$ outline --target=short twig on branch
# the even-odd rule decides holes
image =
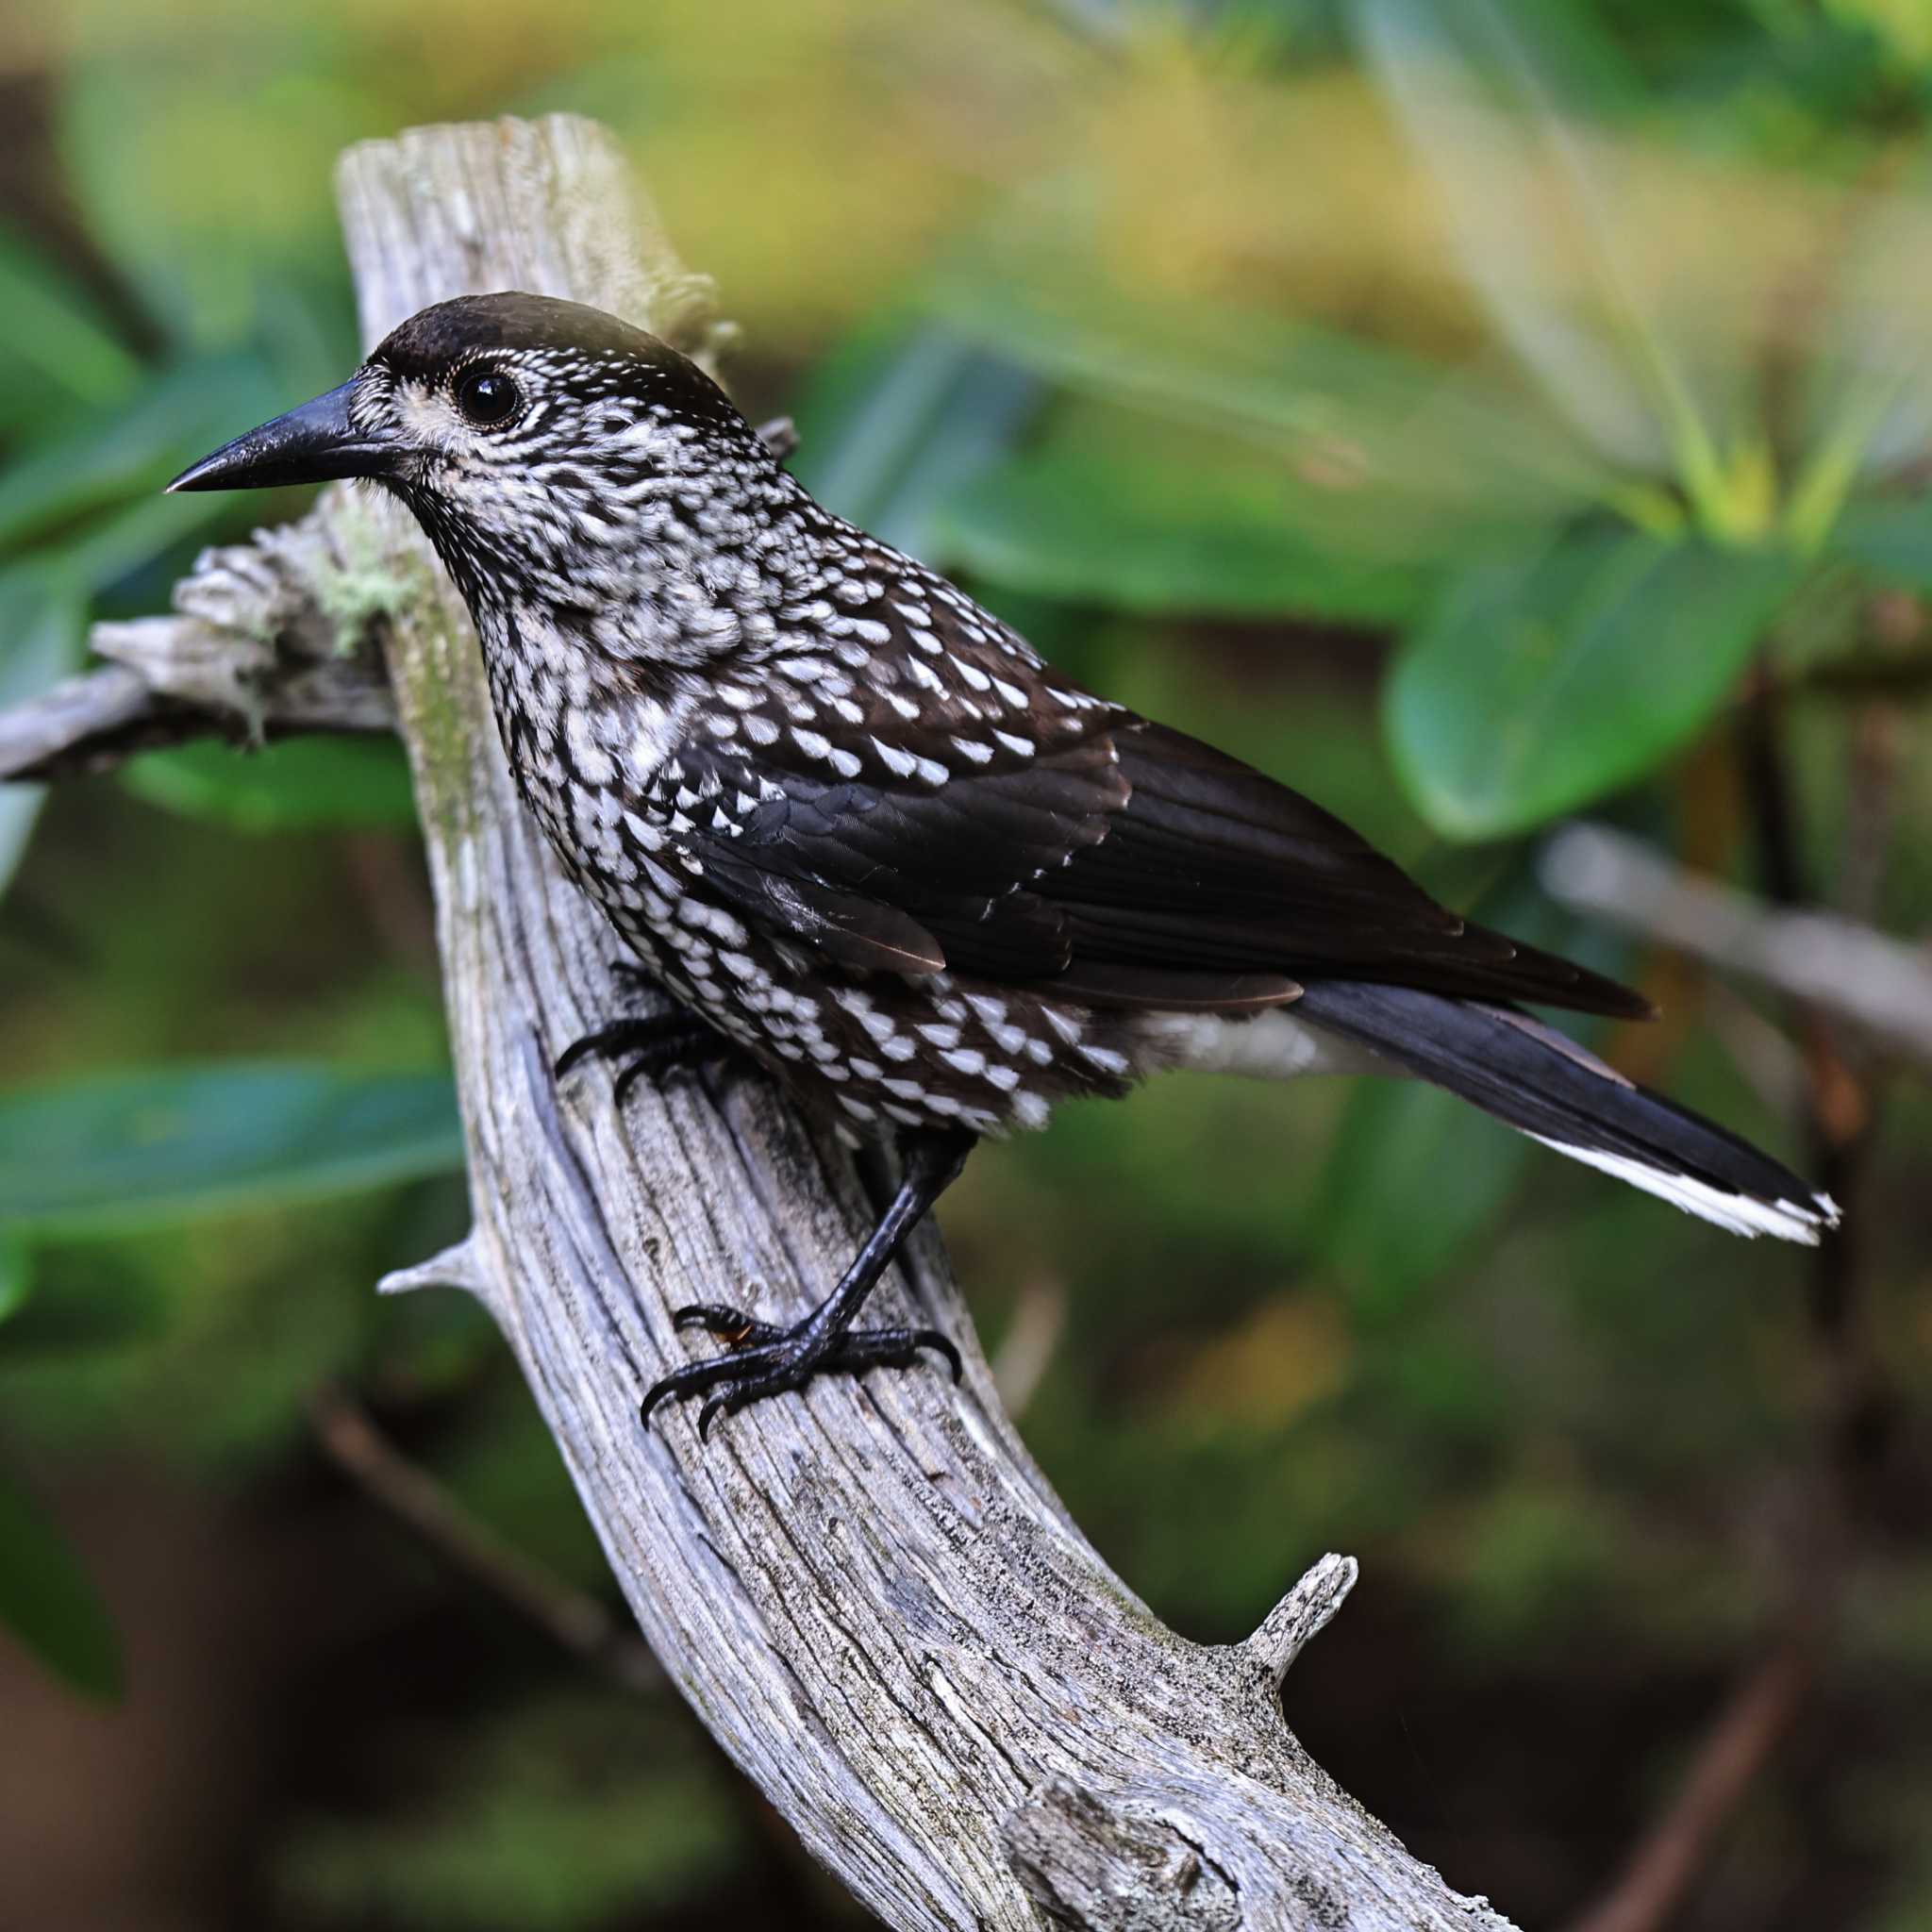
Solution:
[[[340,1389],[325,1386],[309,1399],[309,1417],[319,1444],[338,1467],[441,1557],[563,1647],[633,1691],[655,1692],[664,1689],[664,1674],[649,1649],[635,1633],[619,1624],[603,1605],[529,1560],[467,1510],[433,1474],[403,1455],[359,1405]]]
[[[1688,873],[1630,836],[1597,825],[1574,825],[1558,832],[1544,847],[1540,871],[1546,890],[1563,904],[1819,1007],[1871,1032],[1932,1065],[1932,966],[1923,951],[1832,913],[1773,908],[1720,882]]]
[[[366,551],[368,525],[340,503],[334,516],[313,515],[282,530],[261,533],[255,544],[206,551],[192,575],[176,587],[175,615],[93,625],[91,646],[109,662],[0,715],[0,782],[48,779],[111,767],[141,752],[216,734],[247,743],[299,731],[393,731],[397,721],[379,648],[380,613],[400,588]]]
[[[1720,1835],[1795,1722],[1808,1695],[1818,1666],[1816,1633],[1805,1631],[1787,1638],[1743,1678],[1704,1738],[1671,1804],[1646,1831],[1605,1897],[1570,1925],[1569,1932],[1661,1932],[1707,1863]]]
[[[124,666],[111,666],[70,678],[37,698],[0,712],[0,782],[47,779],[117,761],[173,724],[173,708],[152,691],[141,674]],[[200,724],[199,730],[213,728],[210,721]]]

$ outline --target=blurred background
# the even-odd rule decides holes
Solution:
[[[1088,682],[1232,749],[1339,810],[1461,907],[1642,984],[1665,1020],[1590,1034],[1598,1050],[1807,1167],[1845,1202],[1847,1233],[1817,1254],[1731,1240],[1417,1090],[1177,1082],[978,1158],[941,1218],[1035,1451],[1105,1555],[1167,1621],[1202,1641],[1241,1636],[1324,1549],[1356,1553],[1364,1580],[1286,1688],[1288,1718],[1318,1758],[1419,1853],[1528,1925],[1585,1924],[1636,1862],[1663,1888],[1618,1930],[1932,1927],[1932,1124],[1926,1028],[1859,1029],[1860,968],[1827,969],[1824,1005],[1578,912],[1554,830],[1587,814],[1688,871],[1892,935],[1922,991],[1932,912],[1932,12],[1919,0],[27,0],[0,18],[0,704],[27,698],[82,662],[88,620],[157,612],[197,550],[303,503],[155,493],[179,465],[348,372],[358,352],[328,183],[341,146],[425,121],[574,108],[608,122],[743,339],[727,374],[749,411],[799,419],[798,471],[830,505],[955,575]],[[400,751],[338,740],[168,750],[49,794],[0,790],[0,1920],[41,1927],[518,1930],[847,1924],[856,1916],[651,1674],[508,1354],[464,1297],[371,1293],[465,1224],[428,906]]]

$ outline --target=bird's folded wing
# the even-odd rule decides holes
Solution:
[[[1437,904],[1395,865],[1331,814],[1241,762],[1171,729],[1136,721],[1114,735],[1130,798],[1109,823],[1107,836],[1041,885],[1041,891],[1068,913],[1074,962],[1147,962],[1238,974],[1257,972],[1380,981],[1468,997],[1527,1001],[1636,1017],[1651,1010],[1641,996],[1571,963],[1474,924]]]
[[[1568,963],[1463,922],[1334,816],[1241,761],[1081,691],[953,588],[926,575],[907,578],[902,565],[894,595],[837,621],[894,634],[890,651],[869,637],[864,680],[835,656],[794,658],[741,693],[734,725],[718,741],[681,752],[686,785],[719,803],[679,837],[690,856],[760,929],[811,940],[855,969],[958,973],[1108,1005],[1246,1009],[1293,999],[1307,976],[1367,979],[1491,1000],[1521,999],[1618,1014],[1648,1012],[1640,996]]]
[[[824,759],[781,741],[762,750],[751,764],[758,802],[742,815],[721,812],[676,834],[677,846],[736,909],[765,933],[808,939],[852,968],[929,973],[946,968],[1012,982],[1052,979],[1073,961],[1069,920],[1031,888],[1104,833],[1126,795],[1106,733],[1095,733],[1050,757],[1008,760],[997,769],[929,779],[871,769],[855,780],[828,774]],[[717,790],[733,800],[749,791],[741,767]],[[686,753],[687,772],[703,756]],[[830,734],[814,731],[814,748]]]

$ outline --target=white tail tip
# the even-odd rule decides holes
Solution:
[[[1769,1202],[1717,1188],[1689,1176],[1603,1151],[1569,1144],[1540,1135],[1529,1136],[1548,1147],[1665,1200],[1686,1211],[1748,1239],[1763,1235],[1811,1246],[1817,1245],[1822,1232],[1837,1227],[1841,1217],[1839,1207],[1827,1194],[1813,1195],[1808,1206],[1787,1200]]]

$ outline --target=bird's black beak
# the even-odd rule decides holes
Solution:
[[[168,492],[293,486],[341,478],[379,475],[388,473],[392,454],[389,446],[355,428],[347,408],[357,379],[352,380],[243,435],[187,469],[167,485]]]

